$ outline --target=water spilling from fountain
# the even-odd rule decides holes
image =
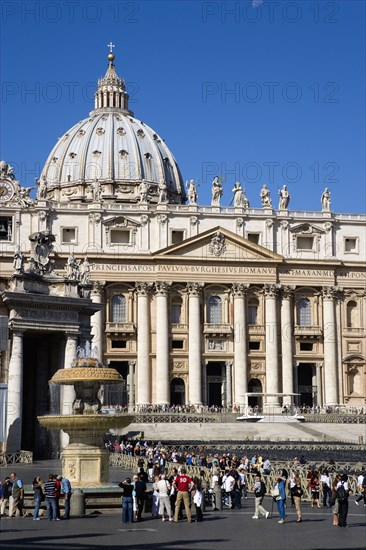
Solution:
[[[55,385],[60,387],[71,386],[75,392],[70,414],[55,414],[37,417],[40,424],[51,430],[62,430],[69,435],[69,444],[61,451],[62,475],[68,478],[75,488],[82,488],[88,486],[106,486],[109,482],[109,454],[103,444],[103,435],[111,428],[123,428],[127,426],[133,421],[134,417],[125,414],[101,415],[101,402],[98,396],[102,386],[109,384],[122,384],[123,380],[120,374],[113,368],[107,368],[100,364],[95,356],[96,352],[92,350],[89,341],[84,348],[78,348],[78,356],[73,362],[71,368],[61,369],[55,373],[50,381],[50,388]],[[51,394],[57,393],[57,390],[51,390]],[[51,412],[55,411],[53,404]]]

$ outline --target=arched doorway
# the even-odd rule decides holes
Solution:
[[[248,392],[253,393],[261,393],[263,392],[262,388],[262,384],[260,380],[258,379],[251,379],[248,384]],[[260,410],[261,408],[262,410],[262,396],[249,396],[248,401],[248,405],[254,408],[254,407],[258,406]]]
[[[171,380],[170,387],[170,401],[172,405],[184,405],[185,403],[185,385],[184,381],[180,378],[175,378]]]

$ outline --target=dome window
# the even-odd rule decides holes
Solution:
[[[115,115],[115,117],[117,121],[121,121],[121,117],[119,115]]]
[[[147,159],[151,159],[152,157],[151,153],[148,152],[144,154],[145,158]]]
[[[69,135],[67,132],[64,136],[64,141],[66,141],[68,139]]]
[[[146,137],[145,136],[145,134],[143,130],[141,129],[140,128],[137,132],[137,135],[142,138]]]
[[[78,137],[81,137],[85,135],[85,130],[81,129],[83,130],[79,130],[77,134]]]
[[[69,154],[70,158],[74,159],[77,155],[76,153],[72,152]]]
[[[122,158],[126,158],[128,155],[129,154],[128,151],[127,151],[123,149],[119,151],[120,157]]]
[[[103,135],[105,132],[106,131],[102,128],[97,128],[96,132],[98,136],[99,135]]]
[[[117,134],[121,136],[125,135],[126,133],[125,129],[123,127],[119,127],[117,130]]]
[[[155,132],[153,135],[153,139],[156,141],[159,139],[157,134]]]
[[[99,157],[101,155],[101,151],[98,150],[94,150],[93,153],[94,156]]]
[[[58,157],[54,156],[52,159],[53,162],[56,163],[58,159]]]

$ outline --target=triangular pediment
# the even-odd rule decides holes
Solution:
[[[180,242],[169,246],[154,253],[154,256],[177,257],[186,257],[192,259],[197,259],[230,261],[239,260],[268,261],[275,262],[282,261],[282,256],[272,251],[219,226]]]
[[[308,235],[320,234],[325,233],[325,230],[320,227],[313,224],[307,223],[301,223],[290,228],[290,232],[295,234]]]
[[[116,227],[117,228],[139,227],[140,225],[139,223],[135,221],[124,216],[118,215],[120,216],[114,216],[107,219],[103,221],[103,225],[104,225],[110,228]]]

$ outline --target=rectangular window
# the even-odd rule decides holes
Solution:
[[[171,233],[171,240],[172,244],[174,244],[182,242],[184,239],[184,231],[182,230],[173,230]]]
[[[255,325],[257,324],[258,310],[258,306],[249,305],[248,308],[248,324],[251,325]]]
[[[172,340],[172,349],[183,349],[184,345],[184,341],[182,340]]]
[[[248,233],[247,235],[247,239],[252,242],[256,244],[259,244],[260,234],[258,233]]]
[[[249,341],[249,350],[260,350],[260,341]]]
[[[344,248],[345,252],[353,253],[357,253],[358,251],[358,243],[357,238],[353,238],[349,237],[344,239]]]
[[[111,244],[129,244],[130,242],[130,231],[126,230],[111,230]]]
[[[297,237],[297,249],[300,250],[313,250],[314,238],[315,237]]]
[[[313,344],[308,342],[300,342],[300,351],[313,351]]]
[[[12,239],[12,232],[13,222],[12,217],[6,217],[1,216],[0,219],[0,241],[11,241]]]
[[[75,227],[69,228],[63,228],[62,231],[62,243],[76,243],[77,239],[77,230]]]
[[[126,349],[127,345],[127,341],[125,340],[111,340],[111,348],[116,349]]]
[[[171,309],[171,313],[172,323],[175,324],[180,324],[181,322],[181,308],[182,308],[181,304],[172,304]]]

